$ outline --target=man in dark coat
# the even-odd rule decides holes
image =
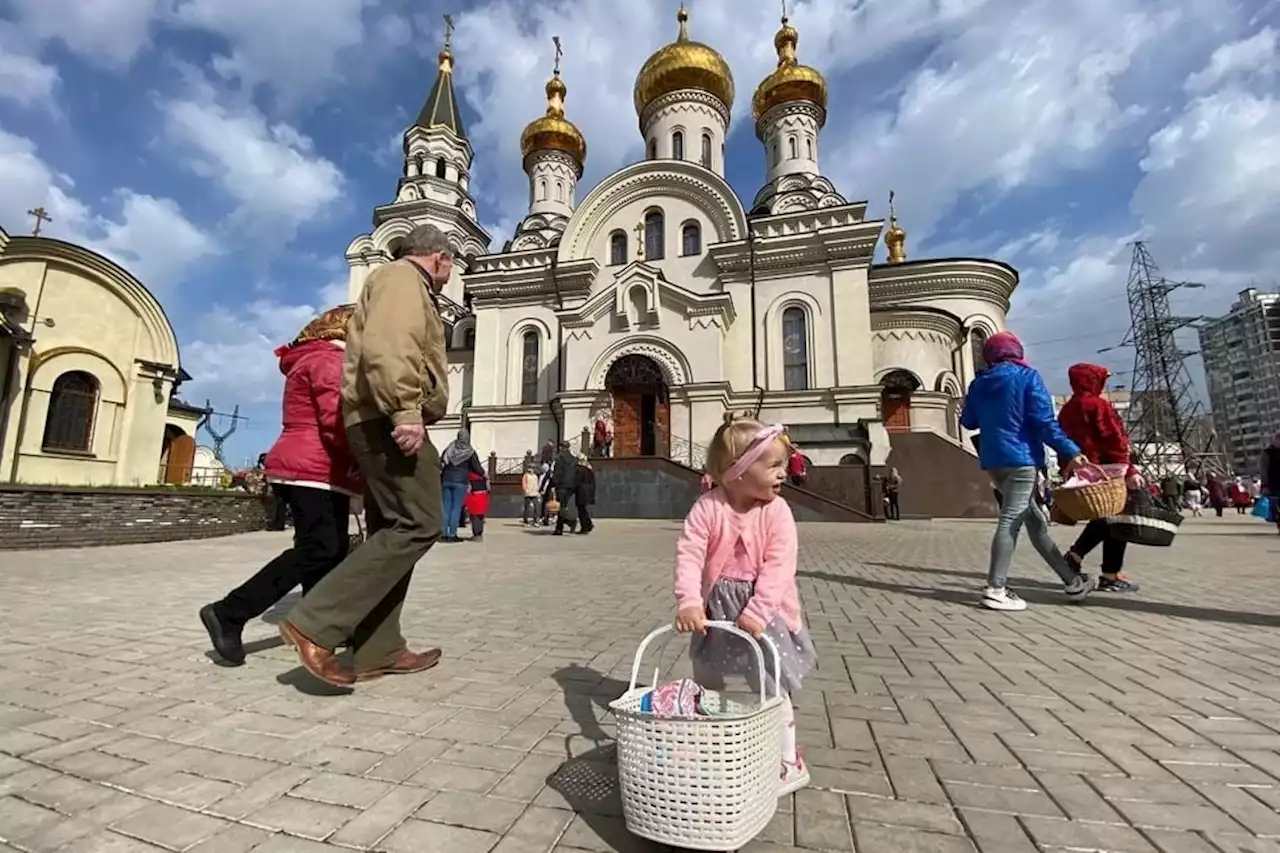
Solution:
[[[561,505],[553,535],[562,535],[567,523],[571,534],[576,526],[577,520],[573,503],[576,490],[578,465],[577,458],[572,452],[568,440],[560,443],[560,451],[553,468],[552,481],[556,497]]]

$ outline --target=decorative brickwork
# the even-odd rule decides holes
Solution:
[[[265,499],[239,492],[154,491],[0,485],[0,550],[82,547],[205,538],[264,530],[268,521]]]

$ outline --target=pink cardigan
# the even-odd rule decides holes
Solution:
[[[678,543],[674,576],[677,608],[704,607],[707,597],[732,556],[739,536],[751,562],[760,567],[753,595],[743,613],[765,627],[779,614],[790,631],[799,631],[803,626],[796,580],[798,541],[794,517],[786,501],[778,497],[741,515],[731,507],[722,489],[717,488],[701,495],[690,510]]]

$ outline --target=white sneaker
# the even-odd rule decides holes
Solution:
[[[1004,588],[997,588],[987,587],[984,592],[982,604],[990,609],[1004,611],[1024,611],[1027,607],[1026,602],[1015,594]]]
[[[1064,591],[1068,598],[1074,602],[1082,602],[1095,587],[1095,581],[1091,576],[1081,573],[1076,576],[1072,582],[1064,585]]]
[[[810,782],[810,774],[801,754],[798,749],[795,763],[783,760],[780,781],[778,796],[782,797],[808,786]]]

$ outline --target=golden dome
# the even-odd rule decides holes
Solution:
[[[891,190],[889,197],[890,215],[890,226],[885,235],[885,243],[888,253],[887,263],[898,264],[906,261],[906,233],[899,225],[894,206],[894,194]]]
[[[547,103],[545,114],[528,124],[521,135],[520,145],[523,158],[538,150],[556,150],[564,152],[573,157],[577,163],[580,177],[586,154],[586,139],[575,125],[565,118],[564,103],[567,88],[561,79],[557,68],[545,88]]]
[[[734,83],[732,73],[725,59],[714,49],[702,43],[690,40],[687,27],[688,13],[683,7],[678,14],[679,29],[676,41],[659,49],[648,58],[638,73],[634,88],[634,102],[637,115],[642,114],[647,105],[662,96],[683,89],[695,89],[705,91],[717,97],[728,107],[732,107],[734,96]]]
[[[796,52],[798,40],[798,31],[788,23],[788,19],[784,15],[781,27],[773,39],[778,55],[777,68],[760,83],[755,91],[752,102],[752,115],[757,121],[771,109],[783,103],[809,100],[825,110],[828,98],[825,77],[815,69],[798,63]]]

